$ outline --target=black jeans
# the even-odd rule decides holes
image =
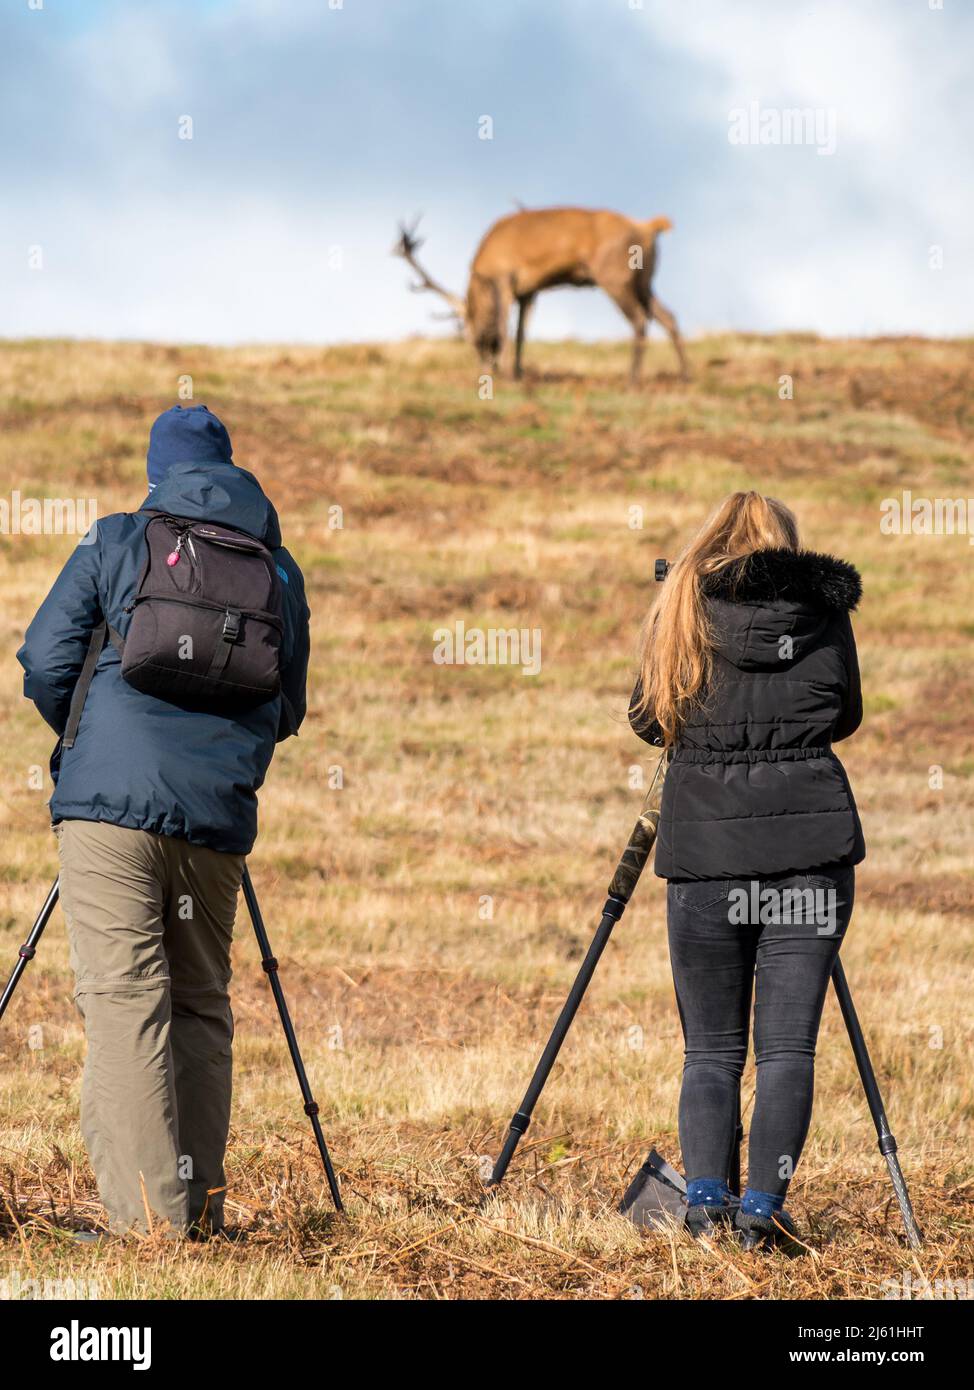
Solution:
[[[748,1185],[755,1190],[783,1196],[800,1157],[812,1113],[815,1044],[831,971],[853,909],[854,868],[830,866],[805,873],[758,880],[670,881],[667,896],[670,956],[685,1044],[685,1061],[679,1113],[680,1139],[687,1180],[727,1177],[738,1123],[741,1077],[746,1059],[753,992],[757,1087],[748,1145]]]

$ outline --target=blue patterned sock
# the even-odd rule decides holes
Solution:
[[[785,1200],[784,1194],[777,1195],[755,1190],[748,1187],[744,1192],[741,1203],[741,1209],[744,1214],[772,1217],[783,1209]]]
[[[687,1202],[690,1207],[703,1205],[719,1207],[726,1204],[732,1195],[728,1184],[723,1179],[707,1178],[692,1180],[687,1186]]]

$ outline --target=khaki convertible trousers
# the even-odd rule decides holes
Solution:
[[[68,925],[76,981],[75,1000],[86,1026],[87,1048],[81,1099],[81,1128],[112,1230],[146,1229],[146,1202],[156,1221],[168,1221],[177,1234],[198,1223],[218,1229],[223,1225],[224,1157],[229,1127],[233,1023],[228,994],[232,929],[245,857],[196,846],[182,840],[100,822],[72,820],[58,824],[62,903]]]

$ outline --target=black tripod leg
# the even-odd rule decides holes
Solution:
[[[278,974],[278,963],[272,952],[248,868],[244,866],[242,888],[259,946],[263,967],[268,976],[303,1099],[305,1112],[309,1117],[334,1205],[340,1213],[344,1210],[339,1189],[318,1116],[319,1109],[311,1091]]]
[[[906,1184],[898,1159],[896,1141],[890,1129],[878,1084],[841,962],[837,957],[832,973],[832,978],[841,1011],[849,1036],[862,1084],[877,1133],[880,1151],[886,1160],[892,1184],[901,1212],[910,1247],[919,1248],[922,1244],[922,1233],[916,1221]]]
[[[0,1020],[2,1018],[28,962],[32,959],[41,936],[59,899],[59,876],[54,882],[29,934],[26,942],[19,948],[17,961],[0,998]]]
[[[511,1120],[508,1135],[486,1186],[493,1187],[502,1181],[520,1140],[530,1124],[532,1114],[614,926],[624,912],[626,903],[611,896],[606,902],[600,924],[591,943],[519,1108]]]

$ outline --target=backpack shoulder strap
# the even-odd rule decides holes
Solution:
[[[69,749],[74,746],[83,709],[96,666],[107,638],[120,653],[125,645],[120,635],[103,620],[92,632],[87,653],[77,682],[73,691],[67,723],[62,738],[62,748]]]

